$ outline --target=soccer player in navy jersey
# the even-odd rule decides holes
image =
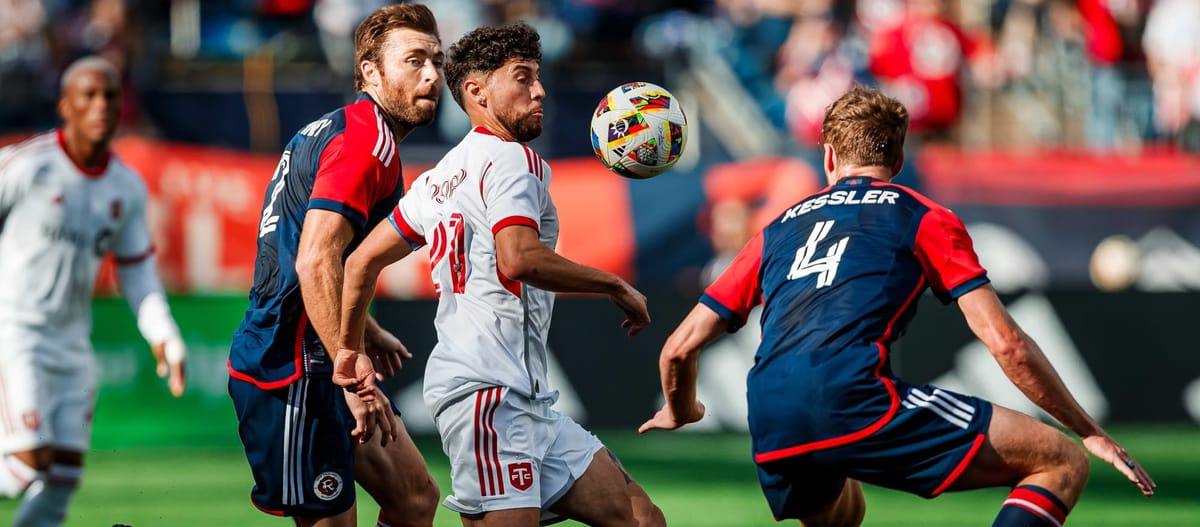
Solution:
[[[425,464],[386,396],[372,384],[372,393],[346,392],[333,383],[345,257],[389,212],[404,190],[397,144],[416,128],[432,122],[441,92],[443,55],[436,22],[430,10],[421,4],[385,6],[368,17],[355,30],[357,101],[326,114],[301,129],[289,142],[265,193],[260,223],[254,283],[244,319],[234,335],[229,361],[229,388],[239,423],[239,432],[255,481],[250,500],[265,513],[292,517],[297,525],[355,526],[355,480],[381,505],[378,526],[431,526],[440,493]],[[409,354],[397,338],[369,320],[365,349],[374,361],[373,371],[391,374]],[[377,441],[369,431],[379,430]]]
[[[947,209],[905,187],[889,183],[901,167],[909,114],[902,104],[872,88],[855,87],[828,108],[823,125],[824,167],[830,186],[793,206],[753,237],[664,344],[659,363],[666,405],[639,429],[674,429],[703,418],[704,407],[696,398],[697,363],[700,350],[724,332],[740,329],[752,307],[762,303],[762,341],[747,379],[749,421],[754,457],[764,493],[777,519],[798,519],[806,526],[859,526],[866,511],[860,481],[932,498],[944,492],[999,486],[1013,487],[993,526],[1060,526],[1079,498],[1089,475],[1088,456],[1067,435],[1031,417],[970,396],[932,386],[910,384],[891,373],[889,350],[915,313],[920,294],[929,287],[941,302],[956,302],[976,336],[988,347],[1007,376],[1024,394],[1077,435],[1089,452],[1114,466],[1149,497],[1156,486],[1147,473],[1080,407],[1036,344],[1013,321],[991,287],[962,222]]]

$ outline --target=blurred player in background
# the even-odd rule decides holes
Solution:
[[[370,391],[374,373],[362,351],[367,307],[382,268],[428,243],[434,259],[432,277],[440,300],[435,322],[439,341],[431,353],[424,378],[424,399],[434,418],[450,461],[453,492],[444,505],[460,513],[464,526],[537,526],[540,518],[563,516],[596,526],[664,525],[662,513],[596,437],[552,408],[559,394],[547,384],[547,338],[556,291],[607,295],[628,317],[623,325],[633,336],[649,322],[644,296],[618,276],[568,261],[554,252],[559,228],[557,212],[549,193],[550,167],[526,143],[541,135],[544,90],[539,78],[541,51],[538,34],[526,24],[477,28],[452,45],[446,70],[451,93],[468,115],[474,129],[431,170],[421,175],[398,203],[388,223],[379,225],[347,261],[338,373],[356,389]]]
[[[357,101],[317,119],[299,131],[288,144],[266,190],[260,222],[254,283],[244,320],[234,334],[229,363],[229,388],[239,422],[239,432],[255,481],[250,499],[266,513],[293,517],[297,525],[356,525],[354,482],[358,481],[380,505],[379,526],[431,526],[440,491],[386,396],[380,390],[365,400],[332,384],[334,342],[338,337],[344,258],[389,211],[404,191],[397,145],[417,127],[432,123],[442,87],[442,51],[435,18],[423,4],[383,6],[362,22],[355,31]],[[391,374],[409,354],[398,339],[371,320],[365,349],[377,362],[378,372]],[[375,441],[354,426],[369,419],[384,432]]]
[[[1114,466],[1149,496],[1155,484],[1139,465],[1079,406],[1036,344],[1011,319],[980,266],[964,226],[952,212],[905,187],[889,183],[901,167],[908,115],[903,105],[873,89],[855,87],[828,108],[823,126],[824,166],[830,187],[795,205],[753,238],[664,344],[660,364],[666,406],[639,429],[673,429],[703,418],[704,406],[695,399],[698,354],[723,332],[739,330],[751,308],[763,303],[762,341],[748,377],[749,424],[762,487],[776,518],[797,518],[807,526],[859,526],[866,510],[860,480],[930,498],[947,491],[999,486],[1013,487],[993,526],[1060,526],[1084,489],[1090,471],[1087,455],[1063,433],[1028,416],[967,395],[907,383],[890,373],[889,349],[915,313],[918,297],[928,286],[942,302],[956,301],[974,334],[989,348],[1007,376],[1026,396],[1082,438],[1088,451]]]
[[[147,189],[139,175],[112,155],[110,148],[120,111],[120,81],[116,69],[104,59],[88,56],[71,64],[62,75],[58,111],[64,123],[61,128],[0,151],[0,292],[0,445],[4,454],[0,477],[0,497],[24,496],[12,523],[16,526],[49,526],[61,524],[81,479],[84,453],[89,446],[96,393],[96,366],[90,342],[92,295],[101,260],[109,252],[116,257],[121,291],[137,317],[138,328],[149,344],[173,395],[181,397],[185,388],[185,347],[168,306],[158,274],[146,218]]]

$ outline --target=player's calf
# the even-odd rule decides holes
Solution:
[[[29,486],[13,520],[13,527],[30,527],[52,525],[61,525],[65,519],[69,505],[78,488],[83,470],[82,466],[74,465],[52,464],[43,479],[36,480]]]

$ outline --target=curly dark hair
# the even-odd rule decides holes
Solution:
[[[540,63],[542,55],[539,35],[531,26],[523,22],[518,22],[502,26],[484,26],[473,30],[451,45],[444,69],[448,85],[452,95],[459,106],[464,108],[462,92],[463,83],[470,74],[480,72],[491,73],[512,60],[529,60]]]

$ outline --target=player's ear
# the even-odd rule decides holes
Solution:
[[[483,88],[483,84],[476,77],[468,77],[464,82],[463,88],[464,98],[468,98],[472,100],[482,108],[487,108],[487,98]]]
[[[905,160],[905,156],[903,152],[900,153],[894,167],[892,167],[892,173],[893,177],[899,174],[902,168],[903,164]]]
[[[379,70],[376,64],[369,60],[361,60],[358,66],[362,74],[365,86],[375,86],[379,84]]]

